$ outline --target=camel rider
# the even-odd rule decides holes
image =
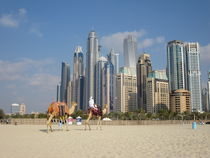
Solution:
[[[89,100],[89,107],[95,109],[98,107],[94,104],[94,100],[92,96],[91,96]]]

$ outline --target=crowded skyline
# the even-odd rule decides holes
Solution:
[[[51,2],[43,2],[39,1],[35,3],[24,1],[13,2],[1,1],[0,22],[0,39],[1,43],[0,50],[1,57],[0,62],[1,67],[0,76],[0,84],[3,90],[0,92],[1,102],[0,107],[9,112],[10,105],[15,102],[19,103],[24,102],[27,107],[27,112],[37,111],[44,112],[51,101],[56,99],[56,85],[60,82],[61,68],[61,62],[65,61],[71,65],[73,64],[73,56],[76,45],[81,45],[85,55],[87,51],[87,37],[89,32],[93,29],[97,32],[102,55],[106,56],[112,48],[119,54],[120,62],[120,66],[124,66],[123,59],[123,39],[130,34],[136,36],[137,40],[137,56],[145,52],[151,55],[152,64],[154,69],[166,69],[166,46],[168,41],[175,40],[180,40],[188,42],[199,42],[201,55],[201,80],[204,87],[207,83],[207,74],[209,69],[210,49],[209,33],[210,21],[208,21],[209,11],[208,9],[209,1],[189,1],[192,3],[183,2],[182,5],[175,7],[180,12],[172,12],[169,8],[174,2],[164,1],[151,3],[144,1],[119,1],[111,2],[113,1],[100,2],[94,1],[82,2],[85,4],[79,4],[79,2],[70,2],[64,1],[61,3],[57,1]],[[88,8],[91,7],[95,7],[94,11]],[[70,66],[72,75],[73,68]],[[198,12],[197,8],[203,11]]]

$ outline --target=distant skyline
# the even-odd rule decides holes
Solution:
[[[134,35],[137,39],[137,58],[142,52],[150,53],[153,70],[166,69],[166,48],[167,42],[174,40],[181,40],[184,42],[199,42],[201,51],[201,59],[202,85],[207,85],[207,74],[210,69],[210,9],[210,0],[189,0],[183,1],[161,0],[157,1],[147,0],[117,0],[113,1],[109,0],[103,1],[97,0],[81,1],[83,0],[74,1],[64,0],[60,1],[56,0],[52,1],[48,0],[43,1],[39,0],[35,1],[21,0],[0,0],[0,85],[1,89],[0,94],[0,106],[6,113],[10,112],[10,107],[12,103],[25,103],[27,112],[45,112],[51,101],[56,100],[56,86],[60,81],[62,60],[70,64],[72,74],[73,57],[75,48],[78,45],[82,46],[84,55],[86,57],[88,33],[92,30],[96,31],[99,42],[102,46],[101,55],[106,56],[112,48],[119,54],[120,62],[123,58],[123,39],[130,34]],[[122,61],[119,65],[123,65]]]

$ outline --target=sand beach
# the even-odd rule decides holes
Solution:
[[[91,126],[92,130],[84,131],[84,126],[79,126],[73,125],[69,127],[69,131],[61,131],[57,125],[53,125],[54,131],[51,133],[47,133],[45,125],[0,125],[0,158],[24,158],[22,157],[30,158],[65,158],[69,157],[74,158],[210,158],[210,125],[198,125],[196,130],[193,130],[190,124],[186,125],[150,125],[128,126],[102,126],[102,130],[96,130],[96,126]]]

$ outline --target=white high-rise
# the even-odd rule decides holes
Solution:
[[[208,90],[208,111],[210,111],[210,70],[208,73],[208,82],[207,86]]]
[[[95,31],[91,31],[89,34],[87,44],[86,62],[86,70],[85,74],[86,84],[86,96],[85,103],[86,107],[88,105],[88,101],[91,96],[95,99],[95,95],[96,91],[95,89],[96,79],[96,71],[95,71],[97,60],[98,62],[99,54],[99,48],[97,36]]]
[[[136,68],[136,58],[137,46],[137,42],[135,37],[131,35],[129,35],[124,39],[123,43],[124,53],[124,63],[126,67],[132,67]]]
[[[197,43],[186,43],[185,46],[186,59],[187,81],[188,82],[187,89],[190,91],[191,95],[191,109],[194,110],[198,111],[202,111],[202,107],[201,92],[201,80],[200,63],[200,57],[199,44]]]

